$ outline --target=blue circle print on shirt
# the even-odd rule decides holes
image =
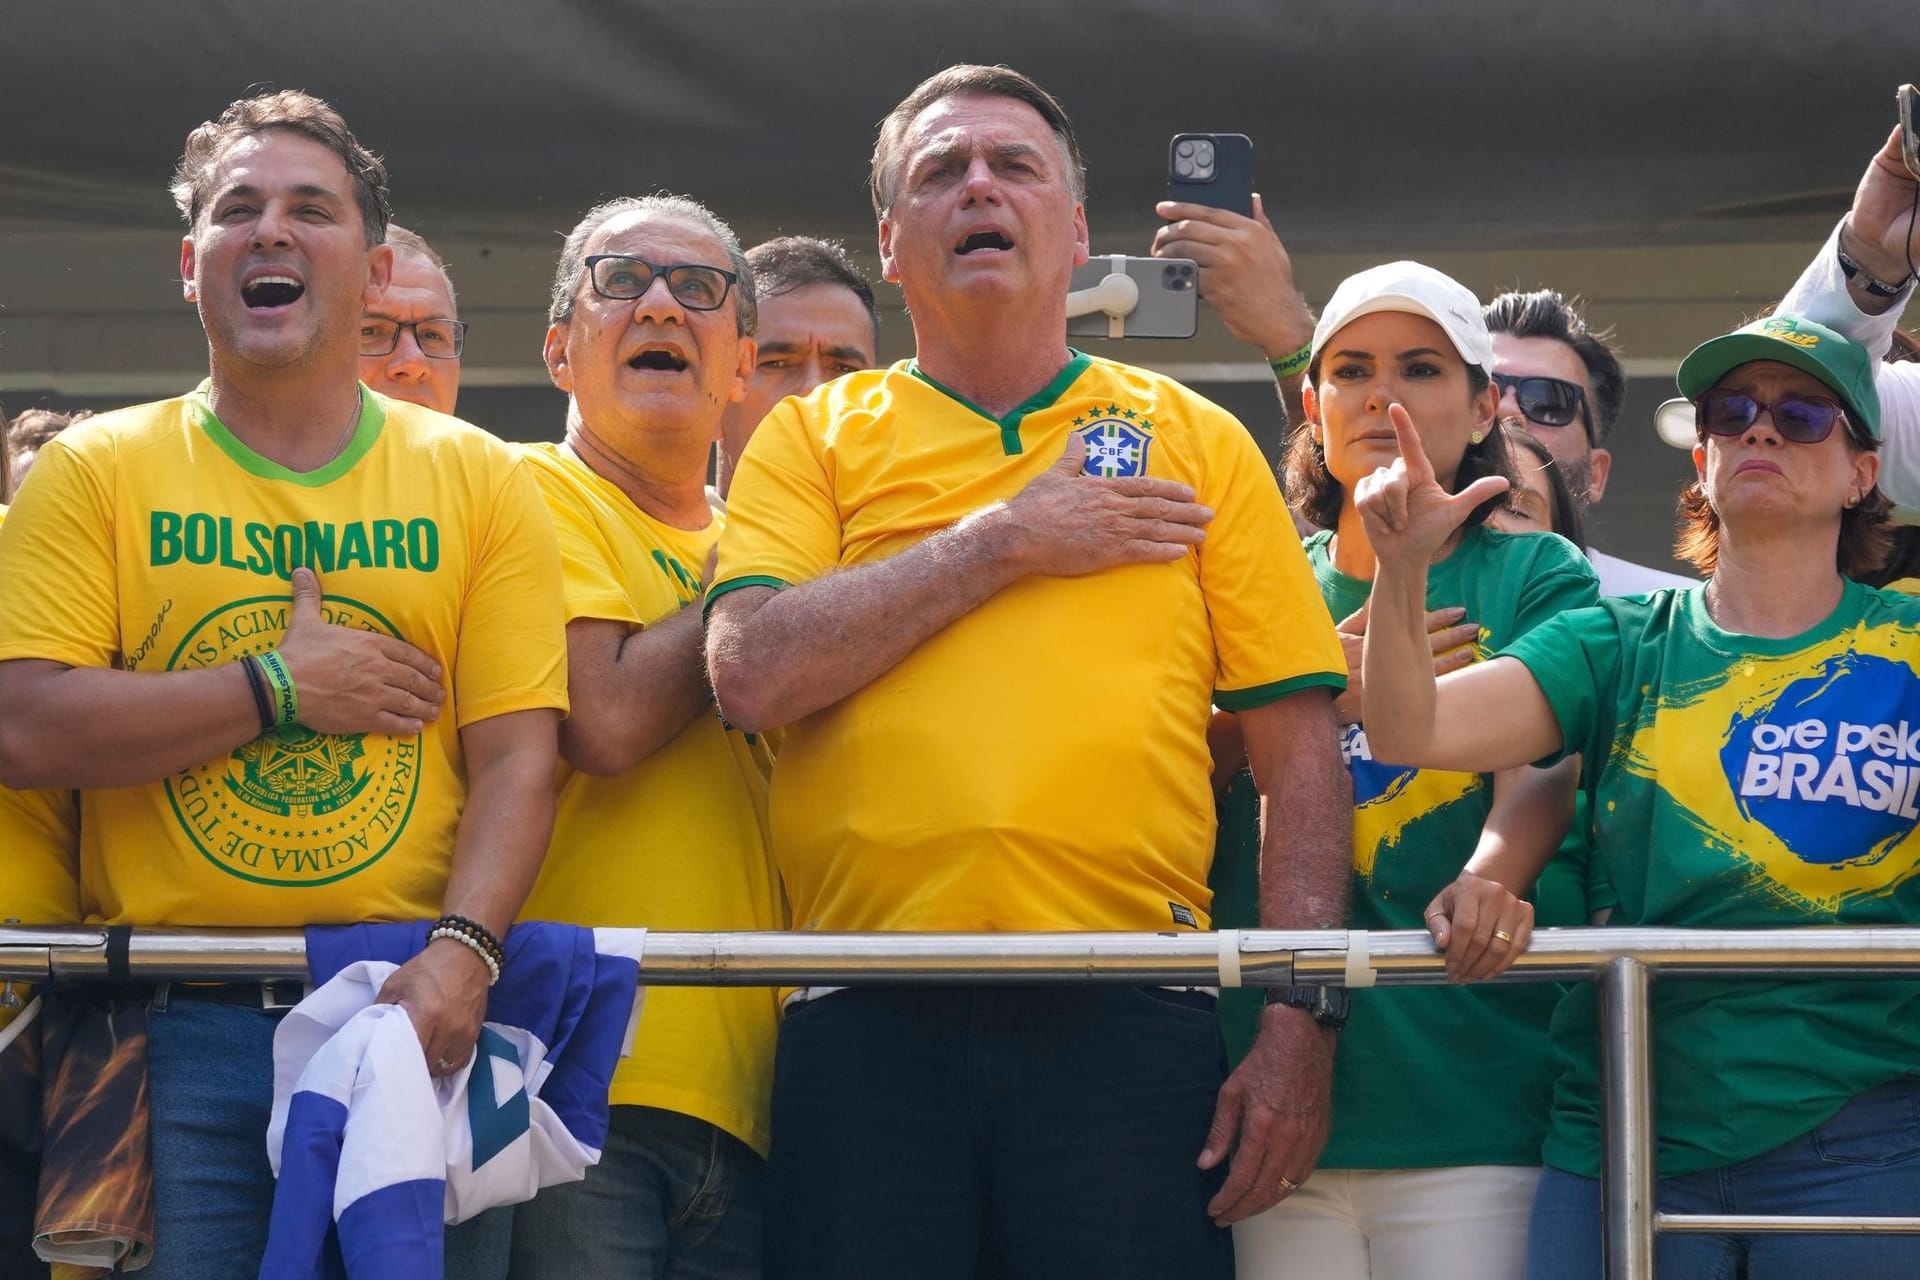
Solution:
[[[1732,719],[1720,759],[1742,815],[1769,828],[1798,859],[1817,866],[1876,862],[1913,829],[1920,812],[1920,680],[1908,665],[1879,656],[1847,652],[1827,660],[1818,671],[1788,684],[1769,707]]]

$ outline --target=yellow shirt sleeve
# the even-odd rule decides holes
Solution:
[[[585,507],[579,484],[552,466],[535,463],[531,469],[544,499],[556,536],[563,577],[564,617],[567,624],[579,619],[603,619],[639,626],[643,621],[634,605],[631,594],[617,573],[618,558],[599,524]]]
[[[755,433],[733,481],[714,583],[707,595],[708,606],[726,592],[748,585],[785,586],[814,579],[838,564],[841,547],[841,519],[816,441],[798,400],[789,399],[776,406]],[[808,401],[829,412],[834,401],[814,396]]]
[[[1271,469],[1254,440],[1238,422],[1228,419],[1222,426],[1197,499],[1217,513],[1198,552],[1201,582],[1218,653],[1215,701],[1224,710],[1239,711],[1269,703],[1298,690],[1319,685],[1344,690],[1347,672],[1343,651]]]
[[[524,460],[514,461],[492,498],[492,515],[477,554],[462,620],[454,669],[455,692],[461,725],[520,710],[567,707],[566,650],[559,555],[554,528]]]
[[[47,443],[35,465],[33,486],[24,489],[0,528],[0,647],[0,659],[46,659],[75,667],[102,668],[112,666],[121,649],[115,566],[115,539],[112,506],[89,462],[59,439]]]

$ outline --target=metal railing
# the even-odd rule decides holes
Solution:
[[[1111,982],[1265,987],[1277,985],[1436,985],[1446,981],[1445,964],[1425,932],[1243,930],[1214,933],[935,934],[648,933],[641,978],[648,985],[701,986]],[[1762,931],[1596,928],[1541,930],[1498,982],[1597,981],[1602,1044],[1604,1249],[1607,1280],[1651,1280],[1656,1233],[1920,1233],[1920,1218],[1667,1214],[1656,1211],[1649,996],[1655,977],[1920,977],[1920,928],[1836,928]],[[298,931],[142,929],[116,932],[111,949],[107,929],[0,926],[0,981],[105,978],[219,980],[306,976],[304,940]]]

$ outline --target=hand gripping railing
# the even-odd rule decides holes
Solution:
[[[651,985],[701,986],[1108,982],[1212,985],[1435,985],[1446,981],[1444,961],[1424,932],[1243,930],[1214,933],[934,934],[648,933],[641,979]],[[1607,1280],[1651,1280],[1656,1231],[1732,1234],[1920,1232],[1920,1218],[1677,1215],[1656,1212],[1648,1003],[1654,977],[1920,977],[1920,928],[1827,928],[1763,931],[1585,928],[1540,930],[1499,982],[1598,981],[1603,1055],[1603,1199]],[[302,934],[267,931],[0,927],[0,980],[99,979],[238,980],[306,975]]]

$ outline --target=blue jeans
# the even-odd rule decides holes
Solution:
[[[760,1275],[761,1209],[764,1162],[747,1144],[703,1120],[653,1107],[615,1105],[603,1158],[582,1181],[547,1188],[514,1210],[511,1247],[511,1280],[753,1280]]]
[[[1913,1216],[1920,1207],[1920,1076],[1908,1075],[1855,1097],[1823,1125],[1769,1152],[1729,1167],[1658,1179],[1657,1198],[1661,1212],[1760,1215]],[[1920,1238],[1910,1235],[1799,1235],[1739,1237],[1662,1233],[1656,1237],[1656,1273],[1673,1280],[1860,1280],[1864,1277],[1920,1276]],[[1539,1182],[1529,1230],[1527,1280],[1600,1280],[1602,1273],[1600,1183],[1549,1167]]]
[[[791,1009],[780,1030],[775,1069],[766,1259],[768,1280],[1167,1280],[1231,1280],[1232,1236],[1209,1220],[1204,1207],[1225,1179],[1226,1165],[1204,1172],[1196,1167],[1224,1075],[1224,1053],[1213,999],[1196,993],[1108,985],[1104,987],[860,988],[823,996]]]
[[[281,1013],[177,997],[156,1003],[148,1025],[148,1072],[156,1226],[153,1259],[142,1280],[254,1280],[265,1249],[275,1183],[265,1148],[273,1084],[272,1041]]]

